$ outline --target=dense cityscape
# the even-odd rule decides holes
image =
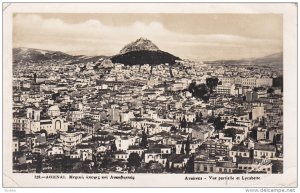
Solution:
[[[268,65],[265,59],[263,64],[251,61],[225,61],[203,62],[177,58],[174,64],[164,62],[159,64],[124,64],[106,56],[94,58],[86,56],[67,57],[61,53],[38,50],[19,48],[18,54],[19,60],[14,60],[13,71],[13,140],[12,146],[13,156],[13,171],[19,173],[261,173],[270,174],[283,172],[283,105],[282,66]],[[157,47],[151,49],[150,43],[143,39],[138,39],[139,44],[144,43],[147,50],[156,51]],[[139,50],[131,43],[123,53],[135,52]],[[45,59],[38,56],[52,55],[52,59]]]

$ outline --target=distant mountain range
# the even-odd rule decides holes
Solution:
[[[245,64],[256,65],[262,65],[278,67],[283,67],[283,53],[281,52],[282,53],[277,53],[269,55],[262,57],[256,58],[252,58],[236,60],[224,60],[208,61],[203,62],[209,64],[230,65],[241,65]]]
[[[58,51],[40,50],[42,49],[27,48],[21,47],[23,48],[13,48],[13,63],[17,64],[18,63],[23,63],[30,62],[28,63],[43,62],[55,60],[58,61],[68,61],[71,63],[79,63],[96,62],[100,61],[109,57],[105,56],[89,56],[79,55],[75,56],[71,55]]]

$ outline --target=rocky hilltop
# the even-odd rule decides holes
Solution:
[[[128,44],[121,49],[120,54],[122,54],[133,51],[139,51],[143,50],[154,51],[158,51],[159,49],[156,45],[149,40],[141,37],[142,38],[140,38],[133,42]]]

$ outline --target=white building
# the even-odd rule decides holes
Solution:
[[[69,149],[73,147],[82,142],[82,133],[80,132],[75,132],[71,133],[67,132],[63,132],[61,133],[60,134],[60,140],[62,143],[65,149]]]
[[[224,84],[226,85],[217,85],[216,89],[215,87],[215,92],[218,94],[222,94],[235,95],[235,86],[234,84],[230,85],[228,84]]]

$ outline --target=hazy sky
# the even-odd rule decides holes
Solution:
[[[63,14],[50,13],[44,14],[35,13],[29,14],[14,14],[14,26],[13,30],[14,34],[13,43],[14,47],[26,47],[50,50],[62,51],[70,54],[79,55],[113,55],[118,53],[123,46],[141,37],[149,39],[154,43],[162,50],[178,56],[184,58],[205,60],[226,59],[234,59],[264,56],[270,54],[281,52],[283,48],[283,26],[282,15],[278,14],[150,14],[118,14],[114,13],[76,14],[69,13]]]

